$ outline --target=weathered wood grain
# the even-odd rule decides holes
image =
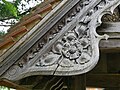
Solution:
[[[87,74],[86,77],[86,85],[92,87],[103,87],[101,88],[106,87],[120,87],[120,74]]]
[[[64,5],[58,12],[57,14],[56,12],[56,16],[52,18],[51,19],[48,23],[47,21],[47,25],[46,23],[45,26],[39,27],[41,28],[38,27],[40,31],[41,32],[37,32],[35,37],[29,41],[30,42],[24,45],[22,45],[19,47],[19,51],[17,48],[14,52],[15,53],[13,53],[8,57],[7,58],[4,62],[1,63],[0,68],[1,66],[0,71],[0,75],[1,75],[14,63],[29,49],[33,44],[39,40],[39,38],[41,38],[50,28],[56,24],[56,22],[58,22],[71,8],[75,6],[74,5],[78,2],[80,1],[78,0],[75,2],[71,2],[71,0],[66,4],[68,5]],[[69,6],[68,4],[69,2]],[[16,54],[17,52],[17,56]],[[5,67],[7,68],[4,68]]]
[[[106,52],[110,52],[113,51],[111,52],[115,51],[113,52],[117,51],[115,52],[120,51],[120,22],[106,22],[102,24],[97,30],[98,33],[101,34],[105,34],[109,35],[109,39],[107,40],[101,40],[100,45],[100,49]]]

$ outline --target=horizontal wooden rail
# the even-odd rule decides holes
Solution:
[[[100,44],[100,48],[101,50],[109,52],[110,51],[120,51],[120,22],[106,22],[101,25],[101,26],[97,28],[97,32],[101,35],[105,34],[109,35],[109,39],[107,40],[101,40]]]

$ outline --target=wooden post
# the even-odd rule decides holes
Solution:
[[[85,74],[81,74],[83,75],[75,76],[71,77],[72,80],[70,80],[70,85],[68,89],[69,90],[86,90],[86,75]]]

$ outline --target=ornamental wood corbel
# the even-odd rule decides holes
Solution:
[[[101,20],[102,16],[106,14],[113,13],[113,10],[120,4],[120,0],[81,0],[72,10],[67,17],[66,15],[64,19],[62,22],[58,23],[57,31],[51,34],[49,32],[45,35],[49,35],[47,37],[43,37],[39,44],[43,47],[40,49],[36,46],[34,49],[35,50],[39,49],[35,54],[32,50],[29,55],[26,56],[29,60],[25,66],[22,62],[18,62],[20,66],[17,64],[11,67],[8,72],[7,72],[2,76],[11,80],[18,80],[22,78],[34,75],[52,75],[65,76],[82,74],[92,70],[96,65],[98,63],[99,57],[99,43],[101,39],[108,39],[108,35],[98,35],[96,32],[96,28],[101,25],[102,21]],[[44,40],[47,40],[47,43],[44,42]],[[23,57],[19,60],[22,61]]]

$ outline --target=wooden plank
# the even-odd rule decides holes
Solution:
[[[120,87],[120,74],[87,74],[86,77],[86,83],[87,87],[103,87],[101,88],[105,87],[103,88],[108,87]]]
[[[107,40],[102,40],[100,43],[100,48],[103,49],[107,49],[105,50],[110,49],[119,49],[120,51],[120,39],[109,39]]]
[[[99,46],[101,51],[105,53],[111,53],[120,52],[120,39],[110,39],[106,40],[101,40]]]
[[[112,32],[112,33],[116,32],[120,33],[120,22],[104,22],[100,27],[99,29],[98,27],[98,32]]]
[[[102,24],[97,30],[98,34],[102,35],[105,34],[109,35],[109,39],[107,40],[101,40],[100,45],[100,49],[104,51],[111,52],[115,52],[120,51],[120,22],[106,22]]]
[[[0,82],[0,86],[7,86],[5,87],[15,88],[17,90],[30,90],[26,88],[16,84],[10,81],[5,79],[1,79]]]
[[[76,76],[74,76],[70,77],[67,82],[70,83],[67,85],[68,89],[69,90],[86,90],[86,75],[84,74]]]

